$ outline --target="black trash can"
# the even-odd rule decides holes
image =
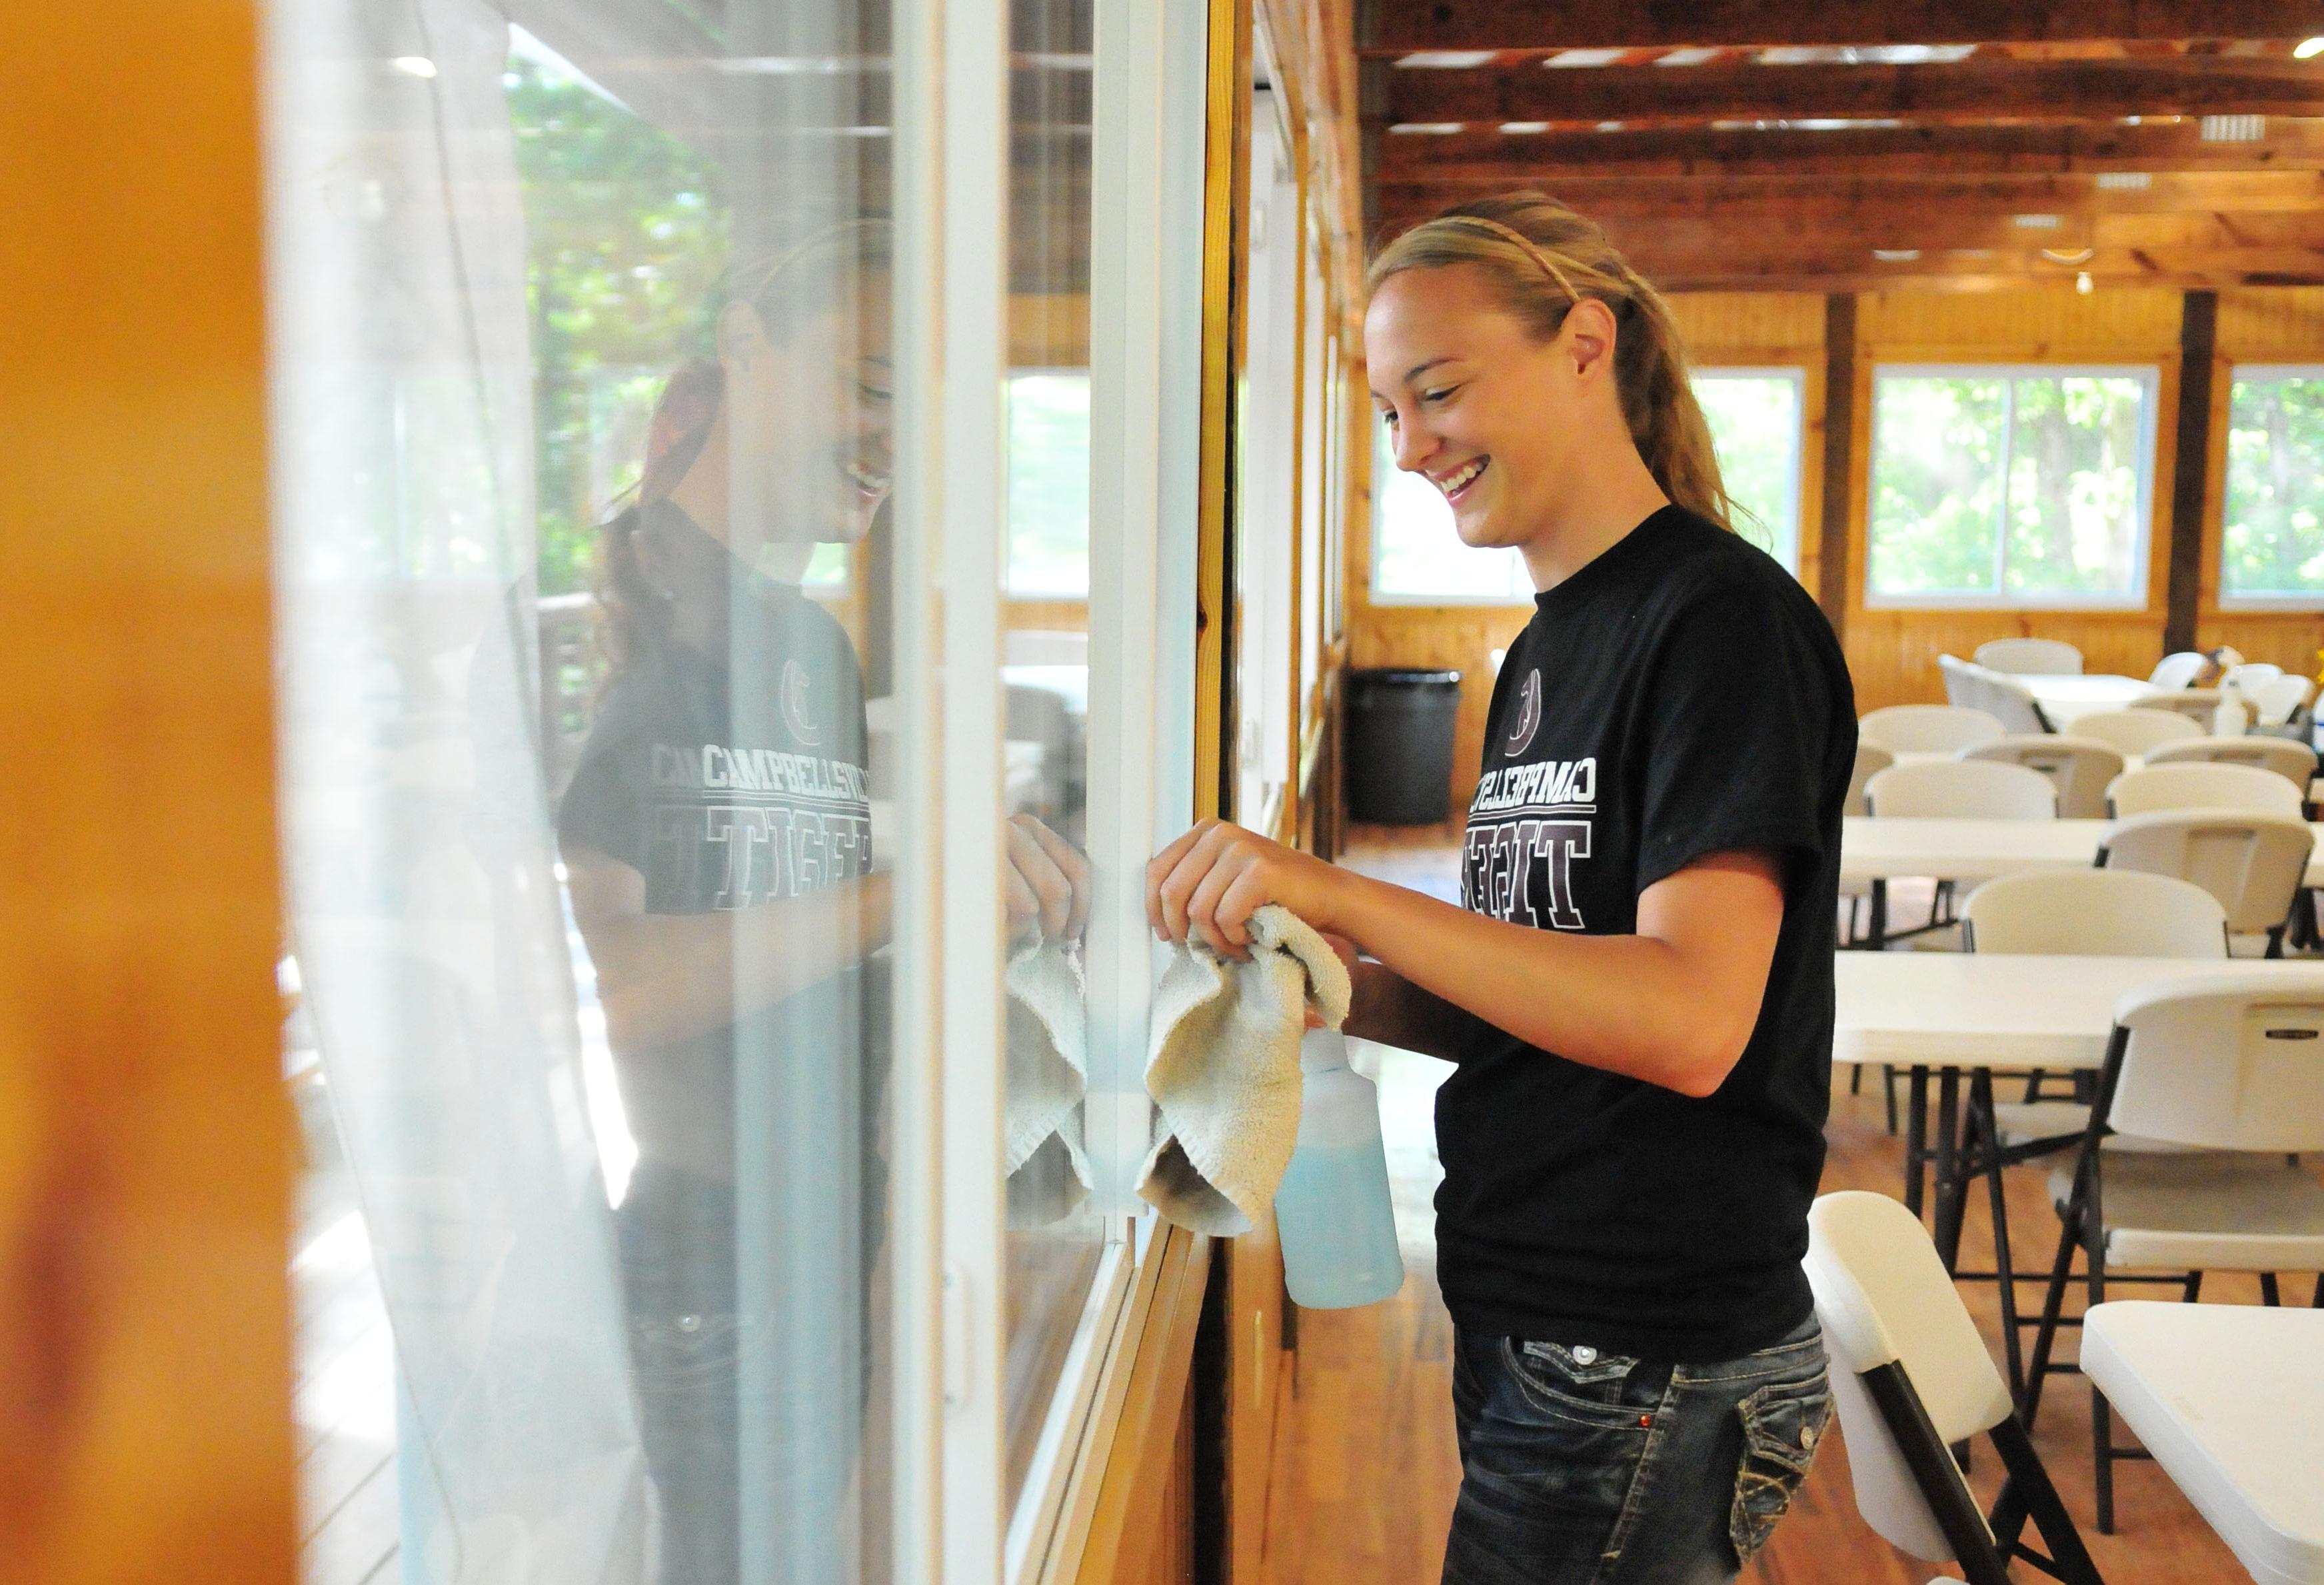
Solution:
[[[1425,825],[1443,823],[1450,816],[1452,764],[1461,675],[1457,670],[1368,668],[1350,670],[1347,676],[1345,771],[1349,818],[1360,824]]]

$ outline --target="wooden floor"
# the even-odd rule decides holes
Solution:
[[[1378,1064],[1407,1281],[1395,1300],[1358,1311],[1299,1313],[1296,1368],[1286,1371],[1264,1553],[1266,1585],[1421,1585],[1439,1579],[1443,1541],[1460,1478],[1450,1402],[1450,1324],[1435,1283],[1430,1202],[1437,1176],[1430,1106],[1443,1064],[1376,1046],[1365,1054]],[[2248,1577],[2160,1469],[2139,1462],[2116,1465],[2117,1535],[2098,1536],[2092,1521],[2088,1387],[2070,1377],[2052,1381],[2035,1442],[2110,1585],[2211,1585]],[[1841,1439],[1829,1439],[1792,1511],[1745,1578],[1766,1585],[1919,1585],[1945,1571],[1895,1553],[1857,1517]],[[1886,1133],[1877,1081],[1851,1098],[1844,1072],[1835,1086],[1823,1189],[1864,1188],[1895,1194],[1901,1183],[1902,1144]],[[1451,889],[1456,854],[1440,833],[1364,846],[1344,859],[1352,866],[1441,894]],[[2037,1167],[2014,1171],[2009,1186],[2012,1227],[2020,1250],[2052,1249],[2057,1229]],[[1987,1283],[1962,1290],[1998,1360],[1999,1336],[1993,1287]],[[2203,1302],[2258,1304],[2256,1280],[2223,1276],[2207,1281]],[[1964,1237],[1963,1265],[1990,1268],[1990,1237],[1980,1200]],[[1989,1505],[1998,1461],[1985,1449],[1971,1482]],[[2306,1284],[2294,1278],[2286,1296],[2304,1295]],[[2043,1578],[2021,1563],[2015,1577]]]

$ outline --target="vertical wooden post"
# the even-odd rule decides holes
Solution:
[[[2188,290],[2183,297],[2165,620],[2163,649],[2165,653],[2194,649],[2199,618],[2205,507],[2213,459],[2209,455],[2218,294],[2211,290]]]
[[[1818,600],[1836,632],[1843,638],[1851,571],[1849,556],[1850,516],[1855,504],[1850,485],[1856,429],[1857,299],[1852,293],[1830,294],[1826,305],[1821,510]]]
[[[9,544],[0,561],[1,784],[0,888],[0,1582],[86,1585],[191,1580],[290,1585],[296,1566],[287,1258],[292,1135],[281,1082],[272,715],[257,24],[247,0],[124,0],[115,6],[21,6],[11,13],[0,117],[0,481]]]

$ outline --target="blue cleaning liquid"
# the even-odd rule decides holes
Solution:
[[[1348,1309],[1389,1298],[1401,1288],[1404,1274],[1388,1185],[1383,1141],[1377,1132],[1352,1144],[1332,1147],[1302,1146],[1296,1150],[1277,1189],[1275,1205],[1289,1295],[1302,1308]]]

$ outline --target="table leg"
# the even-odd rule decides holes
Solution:
[[[1905,1129],[1905,1176],[1904,1204],[1917,1216],[1922,1212],[1923,1200],[1923,1171],[1926,1150],[1926,1096],[1929,1070],[1924,1066],[1911,1067]]]
[[[1870,885],[1868,912],[1868,927],[1863,945],[1868,950],[1880,951],[1885,949],[1886,931],[1887,911],[1886,882],[1885,879],[1874,879]]]
[[[1940,1070],[1938,1111],[1934,1148],[1934,1241],[1949,1274],[1957,1268],[1964,1197],[1959,1167],[1960,1070],[1950,1065]]]

